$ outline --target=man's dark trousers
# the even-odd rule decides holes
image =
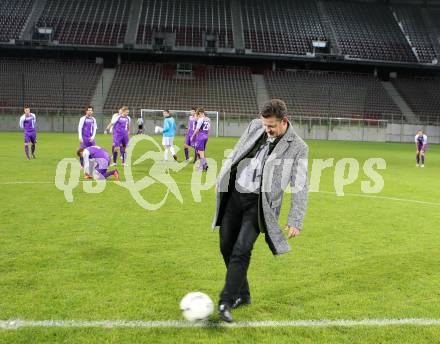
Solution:
[[[220,248],[227,270],[225,285],[223,290],[220,295],[220,304],[232,305],[238,297],[245,299],[250,298],[250,293],[247,278],[247,272],[249,265],[253,246],[260,232],[258,222],[258,199],[259,195],[255,193],[240,193],[234,189],[226,196],[228,197],[220,228]]]

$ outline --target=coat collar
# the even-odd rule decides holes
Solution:
[[[259,127],[255,132],[251,134],[248,138],[243,144],[242,148],[240,150],[240,154],[238,154],[232,163],[233,164],[241,160],[245,156],[249,153],[249,152],[254,146],[259,138],[263,135],[264,131],[264,129],[262,125],[260,129]]]
[[[289,143],[293,141],[296,135],[292,125],[289,120],[289,125],[285,133],[275,147],[271,155],[272,157],[278,156],[284,152],[288,148]],[[261,128],[258,128],[254,133],[250,135],[243,145],[242,149],[240,151],[241,153],[236,157],[232,163],[233,164],[242,159],[252,149],[259,138],[263,135],[265,131],[261,122]]]
[[[294,131],[291,123],[289,121],[289,125],[286,132],[285,133],[281,138],[268,158],[266,162],[267,163],[281,156],[288,147],[295,137],[295,131]]]
[[[292,125],[290,121],[288,123],[288,127],[285,133],[281,139],[280,138],[280,142],[284,140],[285,141],[290,142],[294,140],[295,136],[295,132]]]

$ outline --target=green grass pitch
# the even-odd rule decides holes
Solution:
[[[218,233],[211,230],[215,196],[213,188],[202,192],[202,203],[195,202],[191,190],[192,163],[180,171],[171,173],[181,192],[183,204],[171,193],[164,206],[155,212],[140,208],[127,189],[110,182],[102,193],[85,193],[81,184],[73,190],[74,201],[70,204],[54,184],[56,166],[61,159],[75,156],[78,145],[76,134],[38,133],[37,160],[25,161],[22,133],[0,133],[0,303],[0,320],[16,319],[33,320],[138,320],[146,321],[183,320],[178,304],[186,292],[200,290],[210,295],[215,303],[224,280],[225,270],[218,247]],[[440,318],[440,148],[432,144],[428,149],[425,168],[416,168],[414,144],[308,141],[311,159],[356,158],[362,166],[358,179],[344,189],[346,195],[338,198],[334,193],[334,168],[323,170],[319,192],[311,192],[303,232],[290,242],[293,249],[288,255],[273,257],[261,236],[258,240],[253,255],[249,272],[253,305],[233,312],[235,321],[282,320]],[[227,342],[240,343],[435,343],[440,341],[440,326],[405,326],[386,326],[310,328],[209,328],[162,329],[50,328],[24,328],[16,330],[0,330],[0,342],[131,343],[223,343]],[[379,172],[384,178],[384,189],[375,197],[366,197],[361,191],[361,182],[368,179],[362,171],[363,162],[371,157],[380,157],[386,160],[387,169]],[[211,138],[206,153],[220,164],[226,149],[233,147],[237,138]],[[155,184],[140,192],[151,203],[161,201],[167,189],[165,185]],[[147,175],[153,162],[146,161],[132,168],[137,181]],[[98,144],[110,150],[111,136],[97,135]],[[284,226],[289,197],[285,196],[280,222]],[[149,148],[146,142],[135,148],[134,156],[139,156]],[[178,137],[175,144],[181,146],[184,138]]]

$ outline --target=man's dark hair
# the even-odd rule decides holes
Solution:
[[[93,107],[94,106],[90,106],[90,105],[86,107],[86,110],[90,109],[94,110]]]
[[[191,110],[196,111],[197,111],[197,109],[194,105],[192,108],[191,106]]]
[[[200,107],[196,109],[196,113],[204,113],[205,111],[206,110],[202,107]]]
[[[80,156],[80,152],[81,153],[85,150],[83,148],[79,148],[77,151],[77,155]]]
[[[26,105],[24,106],[24,110],[29,109],[30,109],[30,107]]]
[[[170,110],[165,109],[164,111],[163,109],[163,112],[170,113]]]
[[[287,116],[287,107],[284,101],[283,101],[279,99],[271,99],[271,100],[265,103],[262,108],[260,112],[260,115],[265,118],[274,117],[281,120],[282,119]]]

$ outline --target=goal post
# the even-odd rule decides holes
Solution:
[[[144,133],[150,134],[154,134],[154,130],[155,126],[163,126],[163,110],[159,109],[141,109],[140,112],[142,117],[144,121]],[[184,110],[174,110],[170,109],[170,114],[175,118],[176,124],[176,135],[185,135],[187,130],[188,120],[189,114],[190,116],[190,111]],[[215,124],[211,128],[210,135],[215,135],[215,138],[219,136],[219,111],[205,111],[205,115],[211,119],[211,123]]]

